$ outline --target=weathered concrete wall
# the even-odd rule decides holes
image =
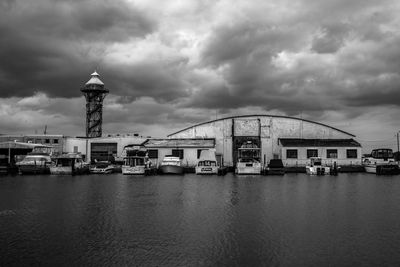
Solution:
[[[232,131],[234,131],[236,136],[258,136],[260,133],[261,143],[261,158],[264,159],[264,154],[267,162],[275,156],[281,157],[281,147],[278,141],[279,138],[306,138],[329,139],[348,139],[354,137],[341,131],[322,124],[310,122],[295,118],[274,116],[248,116],[244,117],[239,117],[222,119],[191,127],[168,137],[173,138],[216,138],[216,153],[223,154],[224,158],[224,164],[231,167],[233,163],[232,154]],[[359,154],[361,156],[361,148]],[[339,159],[342,156],[338,155]]]

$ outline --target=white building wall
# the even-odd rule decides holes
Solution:
[[[132,136],[122,136],[120,137],[107,137],[93,138],[87,139],[85,138],[67,137],[64,138],[64,145],[63,152],[69,153],[74,152],[74,147],[78,147],[78,152],[84,155],[89,162],[91,159],[90,155],[91,147],[91,143],[117,143],[117,157],[120,157],[125,146],[132,144],[140,144],[147,140],[143,138]]]
[[[361,147],[282,147],[281,152],[282,160],[285,166],[305,166],[311,162],[307,157],[307,149],[318,149],[318,156],[321,157],[323,164],[332,165],[335,161],[339,166],[354,165],[361,165],[361,155],[362,151]],[[287,159],[286,150],[297,149],[298,153],[298,159]],[[337,158],[327,158],[327,149],[337,149],[338,153]],[[357,158],[347,158],[347,149],[357,149]]]

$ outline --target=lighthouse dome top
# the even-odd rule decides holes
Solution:
[[[90,80],[85,84],[88,85],[94,84],[97,85],[104,85],[104,83],[100,80],[99,76],[100,76],[95,70],[91,75],[91,76]]]

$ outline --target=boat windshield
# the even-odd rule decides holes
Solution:
[[[200,161],[198,162],[198,166],[216,166],[216,162],[214,161],[204,160],[206,161]]]
[[[373,150],[371,154],[373,158],[381,159],[388,158],[393,158],[393,154],[392,149],[375,149],[377,150]]]
[[[125,158],[125,165],[132,166],[141,166],[145,165],[145,162],[144,157],[129,157]]]
[[[257,162],[259,161],[253,158],[240,158],[238,162],[245,163],[250,163]]]
[[[23,161],[46,161],[46,158],[42,157],[26,156]]]
[[[72,158],[60,158],[56,159],[56,166],[60,167],[64,167],[71,166],[74,159]]]

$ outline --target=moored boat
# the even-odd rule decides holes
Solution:
[[[380,174],[400,174],[399,164],[395,161],[392,149],[384,148],[380,148],[372,150],[371,154],[363,158],[362,162],[365,170],[367,173]]]
[[[123,160],[122,171],[123,175],[143,175],[147,174],[151,166],[151,161],[149,161],[147,154],[147,149],[142,146],[132,145],[126,145],[122,153]]]
[[[306,173],[310,175],[329,175],[330,173],[330,167],[322,165],[322,159],[319,157],[312,157],[310,158],[310,162],[306,167]]]
[[[93,174],[109,174],[114,172],[115,170],[115,166],[112,164],[108,162],[97,162],[91,166],[90,167],[89,171]]]
[[[165,174],[183,174],[183,168],[181,165],[181,161],[179,157],[171,156],[165,156],[160,165],[159,168],[160,173]]]
[[[202,150],[200,154],[200,157],[197,164],[195,168],[195,173],[198,174],[218,174],[218,166],[215,153],[215,150],[209,149],[207,150]]]
[[[260,148],[255,144],[250,141],[246,141],[248,142],[243,143],[241,147],[239,148],[238,149],[238,160],[236,164],[235,174],[261,174],[261,170],[262,168],[260,160]]]
[[[68,154],[63,154],[56,157],[55,157],[53,162],[51,166],[50,167],[50,173],[53,174],[63,174],[70,175],[81,174],[85,174],[89,173],[89,164],[83,161],[82,155],[78,153],[66,153]]]
[[[48,153],[38,152],[30,152],[32,153],[28,153],[22,161],[16,163],[20,173],[23,174],[46,174],[50,173],[50,167],[52,163],[51,157]]]
[[[285,168],[281,159],[271,159],[266,169],[265,170],[265,174],[272,175],[281,175],[285,174]]]

